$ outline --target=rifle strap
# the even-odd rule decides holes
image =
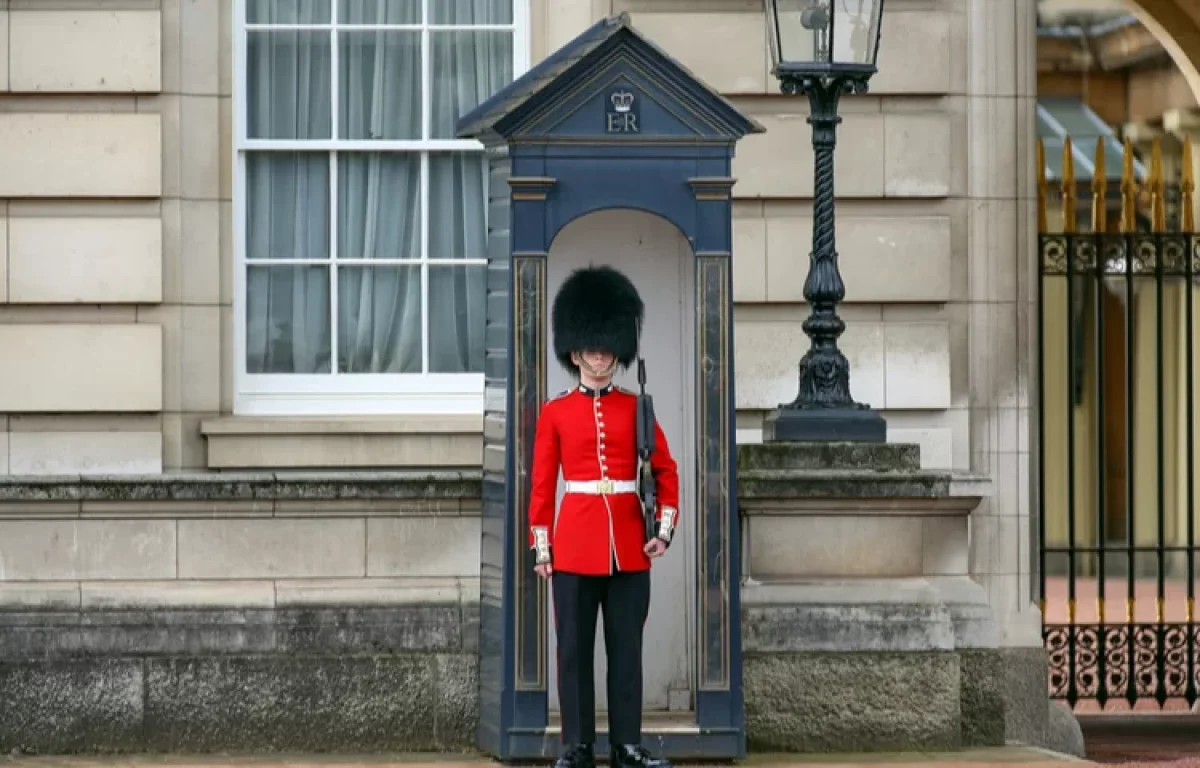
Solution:
[[[637,362],[638,370],[637,375],[639,387],[639,394],[645,397],[645,389],[646,377],[645,362],[642,356],[641,344],[640,344],[642,333],[642,322],[639,318],[637,322]]]
[[[646,368],[645,361],[641,353],[642,322],[639,318],[637,322],[637,376],[639,388],[639,403],[646,400],[647,396],[646,389]],[[643,456],[643,452],[639,446],[638,456],[643,460],[648,460],[649,456],[647,452]],[[640,423],[642,416],[642,410],[640,406],[637,410],[637,418]],[[650,425],[638,425],[648,429]]]

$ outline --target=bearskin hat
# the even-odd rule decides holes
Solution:
[[[554,300],[551,319],[556,357],[562,366],[573,373],[578,369],[571,359],[572,352],[602,350],[612,353],[621,367],[629,367],[637,358],[639,331],[644,314],[644,305],[634,285],[623,273],[609,266],[589,266],[575,271],[564,281]]]

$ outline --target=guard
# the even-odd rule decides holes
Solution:
[[[608,672],[609,737],[613,768],[671,768],[668,760],[652,757],[641,744],[643,628],[650,608],[650,560],[665,554],[677,525],[679,485],[677,467],[660,426],[654,425],[655,448],[650,455],[650,468],[658,490],[649,540],[636,480],[639,457],[636,445],[637,396],[611,384],[618,366],[628,368],[636,359],[644,304],[628,277],[611,267],[587,267],[571,274],[558,292],[551,311],[555,354],[561,364],[579,379],[579,385],[546,402],[540,410],[535,439],[529,518],[537,573],[552,583],[557,639],[558,679],[564,751],[555,768],[593,768],[595,735],[594,646],[598,611],[603,613]],[[556,520],[555,505],[560,467],[567,487]]]

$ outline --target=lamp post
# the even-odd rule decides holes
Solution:
[[[835,235],[834,157],[839,100],[843,94],[864,93],[876,67],[884,0],[765,0],[774,70],[784,94],[806,94],[810,101],[815,161],[813,244],[803,295],[813,309],[802,327],[811,344],[799,365],[799,391],[795,400],[781,405],[765,419],[764,439],[768,442],[816,441],[884,442],[887,426],[882,416],[867,405],[854,402],[849,391],[849,363],[836,344],[845,327],[836,310],[846,291],[838,269]]]

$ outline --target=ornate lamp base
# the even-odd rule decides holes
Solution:
[[[836,344],[846,327],[836,312],[846,293],[839,271],[836,247],[834,159],[839,100],[844,93],[862,93],[875,70],[873,65],[867,67],[811,68],[803,66],[777,69],[784,94],[806,93],[809,98],[815,163],[813,247],[803,293],[812,310],[802,327],[812,345],[799,363],[799,393],[792,403],[782,404],[764,422],[764,442],[886,442],[886,422],[878,412],[854,401],[850,393],[849,363]]]
[[[872,442],[881,443],[886,441],[886,421],[878,411],[866,408],[780,408],[768,415],[764,422],[763,440],[767,443],[790,442]]]

